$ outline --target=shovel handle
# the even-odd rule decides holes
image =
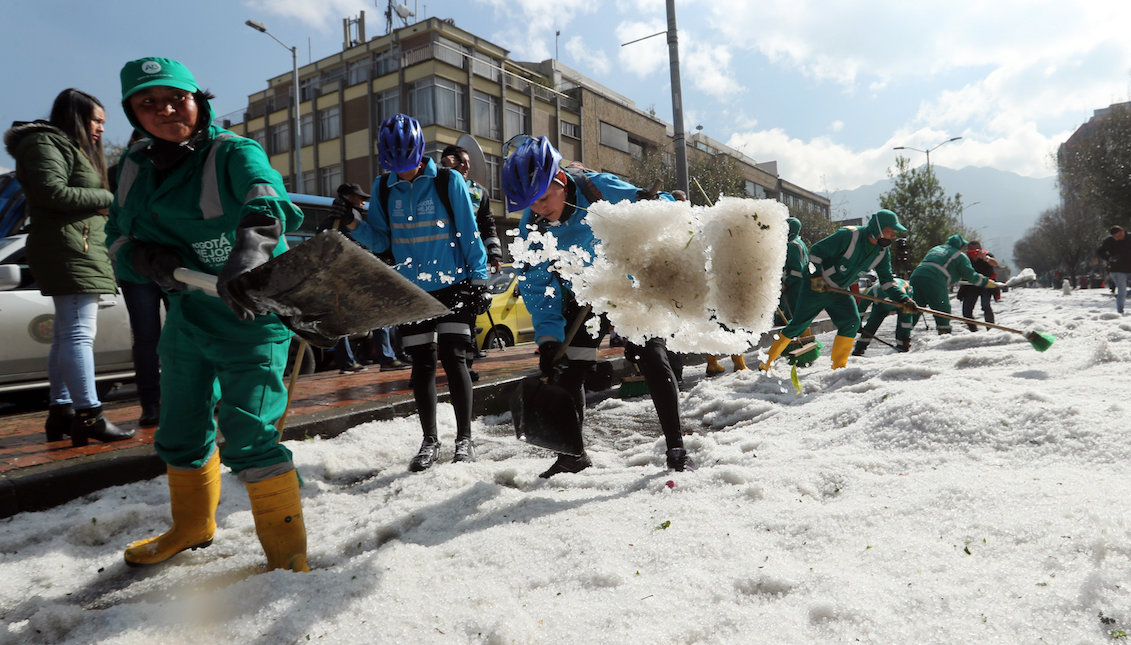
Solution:
[[[565,354],[570,343],[584,321],[588,316],[592,309],[591,304],[586,304],[571,323],[561,346],[555,354],[553,358],[554,363],[560,361]]]
[[[917,306],[919,312],[930,315],[1001,330],[1025,336],[1026,332],[1016,329],[938,311],[929,308]],[[861,293],[856,293],[849,290],[831,286],[826,286],[824,291],[835,293],[843,294],[876,302],[893,306],[898,308],[900,304],[890,300]]]
[[[216,287],[217,281],[217,276],[212,275],[192,270],[183,267],[179,267],[174,270],[173,275],[174,278],[190,287],[198,289],[212,296],[218,296],[218,292]]]

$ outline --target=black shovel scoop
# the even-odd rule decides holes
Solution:
[[[532,445],[572,456],[581,456],[584,452],[580,420],[576,409],[574,400],[566,389],[552,382],[550,378],[543,376],[531,376],[524,379],[511,395],[510,403],[516,438]],[[563,343],[554,357],[555,364],[563,356],[570,342],[591,310],[590,306],[586,305],[571,324]]]

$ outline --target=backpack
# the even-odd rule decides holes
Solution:
[[[579,188],[588,201],[592,203],[603,200],[603,195],[589,177],[587,173],[592,173],[597,172],[587,168],[578,162],[573,162],[560,168],[563,171],[570,177]]]

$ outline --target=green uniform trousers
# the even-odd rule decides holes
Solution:
[[[945,313],[951,313],[950,297],[948,285],[942,281],[924,277],[917,272],[911,276],[910,280],[914,293],[914,299],[917,305],[927,307]],[[934,318],[938,333],[949,333],[951,328],[950,319],[936,316]],[[915,321],[917,322],[921,314],[915,314]]]
[[[287,393],[283,380],[290,339],[256,344],[221,340],[186,330],[183,326],[166,324],[159,343],[161,366],[161,420],[155,435],[155,447],[159,456],[169,465],[182,468],[201,468],[210,456],[216,436],[217,419],[224,439],[220,454],[222,462],[237,473],[247,468],[268,466],[291,461],[291,452],[279,442],[280,435],[274,424],[282,417],[287,405]]]
[[[808,329],[813,319],[823,310],[827,312],[831,320],[837,326],[837,335],[854,338],[860,327],[860,315],[854,297],[845,294],[813,291],[810,283],[807,279],[801,286],[801,291],[796,300],[796,311],[794,317],[781,333],[787,338],[795,338]]]

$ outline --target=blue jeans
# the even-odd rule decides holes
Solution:
[[[1111,272],[1111,276],[1116,286],[1116,307],[1118,312],[1122,314],[1124,311],[1124,305],[1126,297],[1127,285],[1129,273],[1125,272]]]
[[[374,360],[382,365],[388,365],[397,359],[397,355],[392,346],[392,336],[395,332],[395,328],[381,328],[372,331],[375,354]]]
[[[353,353],[351,344],[348,337],[341,337],[338,341],[334,348],[333,357],[336,365],[339,370],[351,367],[357,363]]]
[[[75,409],[84,410],[101,406],[96,389],[93,344],[97,329],[97,318],[99,294],[76,294],[53,297],[55,311],[53,327],[53,339],[48,359],[48,376],[50,384],[50,405],[72,404]]]
[[[160,371],[157,350],[161,329],[160,307],[163,301],[167,304],[166,296],[155,283],[138,283],[123,281],[120,284],[129,316],[133,340],[132,353],[135,370],[135,380],[140,401],[144,405],[160,402]]]

